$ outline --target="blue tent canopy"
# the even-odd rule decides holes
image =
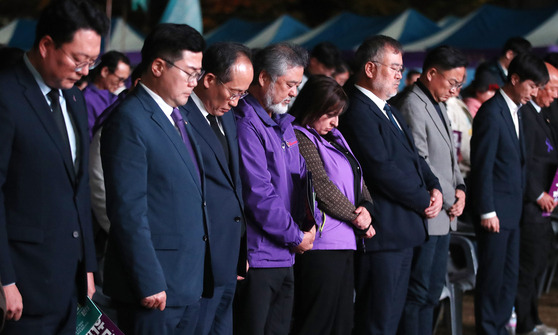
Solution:
[[[409,9],[400,15],[393,22],[389,27],[380,33],[393,37],[403,44],[412,42],[422,38],[425,36],[429,36],[437,32],[441,29],[437,24],[413,9]],[[390,31],[395,30],[400,30],[400,34],[391,34]]]
[[[413,43],[404,46],[407,51],[418,51],[446,44],[459,48],[466,49],[497,49],[501,48],[509,37],[520,36],[526,36],[537,27],[555,15],[558,9],[558,5],[549,8],[528,10],[518,10],[508,9],[491,5],[485,5],[478,10],[465,18],[454,23],[446,27],[438,33],[431,35]]]
[[[342,50],[352,50],[358,47],[367,37],[378,34],[382,34],[387,35],[399,40],[402,43],[408,43],[437,32],[441,29],[437,24],[422,15],[412,8],[398,15],[392,16],[381,16],[367,17],[348,12],[344,12],[307,33],[291,40],[292,42],[300,44],[306,48],[310,49],[320,42],[329,41],[335,44]]]
[[[365,37],[372,35],[380,31],[384,28],[396,18],[396,16],[374,17],[367,17],[348,12],[345,12],[340,14],[309,32],[291,41],[301,45],[308,49],[312,49],[316,45],[322,42],[327,41],[331,42],[343,50],[348,50],[352,49],[357,45],[361,43]]]
[[[514,36],[524,36],[536,27],[542,22],[552,16],[558,7],[554,6],[552,10],[547,9],[527,10],[517,10],[507,9],[490,5],[485,5],[479,11],[471,20],[459,30],[438,44],[449,44],[458,48],[479,49],[499,48],[504,45],[507,39]]]
[[[276,20],[247,42],[246,45],[251,48],[260,48],[275,43],[294,38],[308,32],[310,28],[288,15],[283,15]]]
[[[260,22],[251,22],[235,18],[231,18],[217,28],[205,35],[207,46],[219,42],[228,41],[235,42],[244,43],[253,37],[270,24],[270,21]]]
[[[7,46],[19,48],[25,50],[29,50],[32,46],[34,41],[36,25],[37,24],[36,20],[23,18],[14,21],[9,24],[0,30],[0,43],[6,44]]]

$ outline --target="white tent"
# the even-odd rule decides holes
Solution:
[[[143,45],[144,37],[130,26],[121,18],[113,18],[111,28],[111,37],[108,41],[104,48],[105,52],[108,51],[114,50],[126,53],[127,52],[136,52],[140,51]]]

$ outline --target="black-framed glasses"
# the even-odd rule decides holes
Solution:
[[[117,73],[111,72],[110,73],[110,74],[115,76],[118,80],[118,82],[119,84],[124,83],[127,79],[128,78],[121,77],[117,75],[115,74]]]
[[[233,93],[221,80],[217,78],[218,82],[227,90],[230,95],[228,99],[228,101],[233,101],[238,98],[239,100],[242,99],[248,95],[248,92],[246,91],[241,92],[237,93]]]
[[[372,60],[371,62],[382,65],[386,67],[387,67],[395,72],[399,72],[401,74],[405,71],[405,67],[402,65],[398,65],[392,64],[394,65],[389,65],[383,64],[383,63],[378,61]]]
[[[74,59],[74,57],[69,54],[61,47],[57,49],[61,50],[64,53],[67,58],[71,60],[75,67],[75,72],[80,72],[86,67],[88,67],[88,70],[92,70],[97,66],[100,64],[101,60],[100,58],[88,60],[89,61],[83,61],[79,62]]]
[[[172,62],[166,59],[162,59],[170,65],[176,68],[185,74],[186,74],[187,78],[187,81],[190,82],[194,81],[197,82],[202,78],[205,73],[206,72],[202,69],[198,72],[196,72],[190,73],[180,67],[176,65]]]
[[[438,73],[451,85],[450,90],[457,90],[462,88],[464,83],[463,82],[459,82],[455,80],[454,79],[450,80],[439,70],[437,70],[437,74]]]

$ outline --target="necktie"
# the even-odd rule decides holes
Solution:
[[[384,111],[385,110],[388,117],[393,126],[402,134],[404,133],[396,121],[391,110],[391,109],[390,105],[386,103],[384,107]]]
[[[218,124],[216,116],[209,114],[208,113],[207,118],[213,131],[217,137],[223,148],[227,162],[229,161],[229,153],[227,141],[225,136],[221,131]]]
[[[52,115],[58,128],[63,141],[66,147],[70,150],[68,135],[66,126],[59,100],[59,91],[56,89],[52,89],[47,95],[51,102]]]
[[[183,141],[187,148],[189,152],[191,159],[201,180],[198,162],[191,142],[185,128],[185,123],[180,112],[178,108],[174,107],[171,116],[177,127],[179,131]]]

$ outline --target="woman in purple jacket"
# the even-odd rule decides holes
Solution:
[[[301,155],[305,158],[307,169],[312,172],[318,207],[322,213],[323,220],[317,223],[315,240],[313,249],[297,256],[295,264],[295,297],[293,334],[350,334],[353,323],[353,292],[354,286],[353,263],[353,254],[356,247],[357,239],[370,238],[375,234],[371,218],[372,199],[363,181],[361,168],[342,135],[337,129],[339,115],[344,111],[347,105],[347,97],[342,88],[331,78],[323,76],[313,76],[305,85],[289,112],[295,117],[295,131]]]

